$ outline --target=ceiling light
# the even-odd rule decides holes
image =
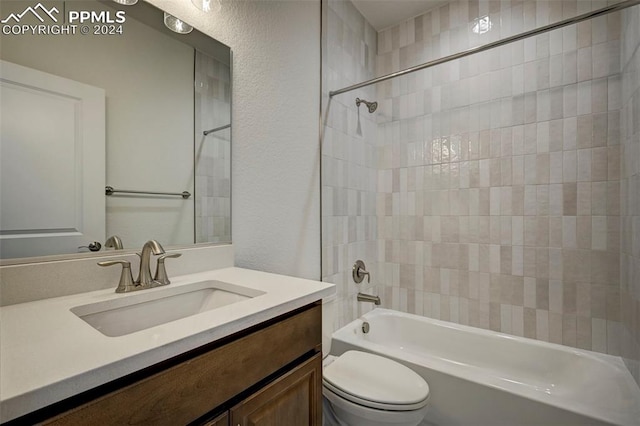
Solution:
[[[119,4],[129,6],[134,5],[139,1],[137,0],[112,0],[115,2]]]
[[[492,23],[488,15],[483,17],[475,19],[473,24],[472,27],[472,31],[477,34],[482,34],[486,33],[491,30],[492,26]]]
[[[220,0],[191,0],[194,6],[201,10],[205,12],[217,12],[221,10],[221,4]]]
[[[166,27],[175,32],[181,34],[185,34],[190,33],[193,29],[193,27],[187,24],[174,16],[169,14],[165,12],[164,15],[164,23]]]

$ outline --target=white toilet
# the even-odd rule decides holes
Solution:
[[[402,426],[416,426],[422,422],[428,409],[429,387],[426,381],[412,370],[388,358],[359,351],[348,351],[337,357],[329,355],[331,344],[331,336],[335,319],[335,296],[323,300],[323,406],[324,426],[383,426],[387,425]]]

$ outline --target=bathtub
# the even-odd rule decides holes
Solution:
[[[413,369],[430,384],[430,409],[424,425],[640,425],[640,390],[620,358],[427,318],[385,309],[375,309],[332,334],[331,354],[339,355],[348,350],[359,350],[389,357]],[[365,334],[362,330],[363,321],[369,322],[370,330]]]

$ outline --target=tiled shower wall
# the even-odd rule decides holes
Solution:
[[[622,85],[622,114],[621,127],[622,149],[621,201],[621,271],[620,278],[622,319],[624,327],[622,343],[622,354],[637,382],[640,383],[640,5],[624,11],[622,47],[622,62],[623,66]]]
[[[231,160],[230,129],[225,129],[204,136],[203,131],[230,124],[231,101],[230,84],[230,67],[208,56],[196,51],[195,64],[195,131],[196,185],[195,224],[196,242],[231,242],[230,172]]]
[[[620,114],[624,100],[627,127],[636,139],[623,134],[624,146],[638,147],[637,107],[637,61],[633,73],[625,73],[625,87],[635,87],[634,96],[621,97],[621,65],[634,62],[629,59],[638,37],[625,35],[628,59],[620,57],[620,13],[573,26],[378,85],[373,96],[378,102],[376,152],[364,162],[362,145],[367,153],[373,137],[368,129],[357,138],[354,97],[372,97],[371,87],[333,97],[330,103],[326,92],[371,78],[370,27],[348,1],[323,2],[323,117],[323,280],[337,283],[341,306],[338,326],[353,319],[370,306],[355,303],[356,288],[350,277],[351,263],[362,257],[373,272],[373,292],[381,294],[384,306],[480,327],[616,354],[624,350],[631,364],[638,361],[638,289],[632,289],[638,275],[638,241],[627,241],[626,235],[637,235],[638,199],[638,165],[621,175]],[[605,6],[605,2],[571,1],[456,1],[378,33],[375,74],[381,75]],[[634,335],[633,345],[621,348],[622,333]],[[368,200],[372,191],[377,192],[373,214]],[[371,170],[377,170],[377,179],[371,180]],[[352,166],[367,164],[356,173]],[[347,144],[356,139],[358,148]],[[628,291],[635,295],[629,303]]]
[[[379,261],[385,266],[385,302],[397,309],[464,324],[612,354],[620,354],[619,264],[620,260],[620,14],[613,14],[488,51],[379,85],[376,98],[383,103],[378,118],[378,215]],[[410,66],[582,13],[600,5],[581,1],[474,2],[456,1],[379,33],[378,73]]]
[[[363,260],[369,270],[375,267],[377,238],[376,229],[376,189],[377,171],[375,115],[368,113],[364,104],[358,109],[355,103],[356,96],[371,101],[375,96],[375,87],[369,87],[329,100],[328,91],[375,77],[377,33],[349,1],[324,0],[322,4],[323,14],[323,61],[322,82],[323,86],[322,173],[322,281],[336,283],[338,303],[336,327],[340,327],[370,308],[369,304],[358,303],[355,296],[358,291],[377,293],[378,274],[373,271],[371,283],[364,282],[357,287],[351,277],[352,264],[358,259]]]

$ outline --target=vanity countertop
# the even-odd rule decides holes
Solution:
[[[333,284],[238,268],[227,268],[172,278],[172,287],[201,281],[216,280],[251,288],[266,293],[257,297],[129,334],[117,337],[107,337],[71,312],[72,307],[128,296],[128,294],[115,294],[115,288],[7,306],[0,308],[0,422],[5,422],[185,352],[301,307],[334,293],[335,288]],[[161,287],[143,291],[152,292],[166,288]]]

